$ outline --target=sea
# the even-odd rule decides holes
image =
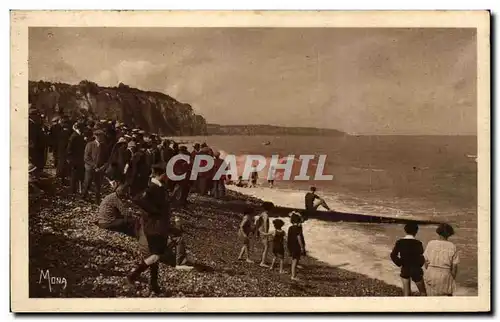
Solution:
[[[334,137],[294,136],[227,136],[181,137],[178,141],[206,143],[223,154],[237,154],[239,163],[247,155],[280,156],[308,154],[317,156],[326,155],[323,174],[332,175],[332,180],[320,181],[289,181],[277,180],[273,189],[267,186],[267,167],[259,175],[259,186],[255,188],[238,188],[230,186],[233,190],[273,202],[278,205],[303,209],[305,192],[312,186],[317,187],[319,193],[334,211],[408,218],[427,219],[452,224],[456,233],[450,240],[457,245],[460,253],[460,262],[456,295],[477,295],[478,290],[477,193],[477,136],[350,136]],[[391,261],[389,255],[396,240],[404,236],[403,226],[398,224],[380,224],[333,222],[311,219],[303,226],[309,254],[323,262],[385,281],[390,284],[400,286],[399,270]],[[421,226],[417,237],[425,244],[438,237],[435,232],[436,226]],[[318,156],[311,163],[309,174],[315,174]],[[301,165],[298,161],[294,168],[293,174],[298,174]]]

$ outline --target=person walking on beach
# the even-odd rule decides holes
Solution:
[[[297,267],[302,254],[305,252],[304,245],[302,244],[302,240],[300,236],[300,229],[299,225],[302,221],[299,214],[293,211],[290,216],[291,225],[288,230],[287,247],[290,255],[292,259],[291,268],[291,280],[299,280],[297,277]]]
[[[279,269],[280,267],[279,273],[282,274],[284,273],[284,255],[285,251],[284,249],[285,235],[286,235],[282,228],[284,224],[283,220],[279,219],[273,220],[273,225],[275,229],[273,235],[272,243],[273,249],[272,249],[274,257],[271,265],[269,270],[273,270],[277,259],[279,262]]]
[[[244,215],[239,227],[238,234],[239,239],[242,241],[242,247],[237,260],[243,260],[245,255],[246,262],[251,263],[255,263],[250,258],[250,235],[253,229],[253,225],[251,215],[253,211],[249,208],[244,210]]]
[[[270,267],[266,263],[267,256],[269,247],[269,239],[270,235],[269,230],[270,226],[269,213],[274,207],[273,203],[269,202],[264,202],[262,205],[263,210],[260,214],[257,220],[256,229],[258,235],[264,248],[262,254],[260,265],[262,267]]]
[[[454,235],[454,229],[448,224],[441,224],[435,229],[440,239],[430,241],[427,246],[423,255],[425,259],[425,266],[426,270],[424,278],[428,296],[452,296],[455,290],[456,286],[455,280],[457,275],[459,260],[459,254],[457,248],[452,242],[448,241],[448,238]]]
[[[268,175],[267,181],[270,189],[274,187],[274,183],[276,175],[275,171],[276,171],[275,167],[273,166],[271,166],[269,170]]]
[[[148,254],[127,278],[128,284],[133,285],[140,275],[149,268],[150,270],[150,283],[151,291],[157,295],[163,292],[158,282],[159,268],[159,261],[161,256],[166,252],[167,246],[168,233],[170,228],[170,209],[168,197],[168,192],[162,183],[161,180],[165,170],[164,165],[153,165],[152,172],[153,176],[147,189],[141,194],[134,198],[135,203],[144,211],[141,221],[141,227],[139,235],[139,241],[142,246],[145,254]]]
[[[407,223],[404,228],[406,235],[405,237],[397,241],[390,255],[393,262],[399,267],[401,267],[401,271],[400,276],[402,280],[403,290],[403,296],[411,296],[411,279],[415,283],[421,296],[426,296],[426,290],[423,278],[423,273],[422,266],[424,265],[423,246],[421,241],[414,239],[418,231],[418,225],[413,223]]]
[[[316,194],[317,189],[315,188],[317,187],[312,186],[311,188],[310,186],[310,190],[305,196],[305,206],[304,221],[308,219],[311,215],[315,214],[316,211],[319,206],[321,206],[330,211],[329,207],[324,200]]]
[[[258,177],[258,172],[254,169],[251,174],[251,178],[249,187],[257,187]]]

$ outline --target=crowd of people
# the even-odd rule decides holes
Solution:
[[[57,179],[62,187],[66,187],[69,195],[99,205],[97,225],[101,228],[126,234],[137,238],[144,256],[132,273],[126,277],[131,286],[144,271],[150,269],[150,286],[153,293],[163,292],[158,282],[159,262],[164,262],[179,269],[192,269],[187,259],[183,235],[182,219],[178,216],[171,216],[171,208],[176,207],[180,209],[186,207],[188,194],[192,192],[217,198],[225,197],[224,177],[214,180],[213,175],[222,163],[219,153],[210,148],[207,144],[194,144],[192,150],[188,151],[187,147],[138,128],[131,128],[119,122],[107,120],[71,119],[63,114],[54,117],[49,125],[38,110],[29,108],[29,168],[30,182],[37,182],[37,178],[44,175],[43,169],[47,166],[48,155],[52,154]],[[195,180],[190,180],[191,162],[181,158],[175,163],[173,171],[178,176],[185,174],[185,178],[179,181],[170,180],[166,175],[166,165],[170,159],[179,154],[187,155],[191,161],[199,154],[207,155],[213,157],[215,166],[212,170],[199,174]],[[104,186],[111,192],[101,199],[101,192]],[[92,189],[94,193],[94,200],[90,198]]]
[[[185,146],[138,128],[133,128],[116,121],[84,119],[73,120],[62,114],[53,118],[48,125],[38,110],[29,108],[29,169],[30,181],[42,175],[48,159],[48,153],[52,154],[57,179],[67,188],[69,194],[90,202],[90,190],[94,191],[94,202],[100,205],[96,224],[101,228],[130,235],[138,239],[144,256],[126,279],[132,286],[143,272],[150,270],[150,287],[153,293],[159,294],[163,292],[158,281],[160,261],[180,269],[187,270],[192,269],[187,259],[182,221],[179,216],[171,216],[171,207],[185,208],[188,203],[188,195],[193,192],[218,198],[225,197],[225,184],[243,185],[241,176],[235,184],[229,176],[215,179],[214,175],[223,164],[220,153],[212,149],[206,144],[194,144],[191,151]],[[263,202],[261,212],[254,217],[255,209],[246,209],[237,233],[242,243],[238,259],[253,263],[250,257],[252,238],[263,247],[259,265],[272,270],[278,262],[280,273],[284,273],[285,248],[291,257],[291,278],[296,281],[300,258],[306,254],[305,243],[302,225],[320,206],[330,210],[325,201],[316,194],[316,188],[312,187],[305,197],[305,210],[303,214],[294,211],[289,214],[291,224],[286,234],[282,229],[285,223],[281,218],[273,220],[274,231],[270,230],[270,214],[274,206],[271,202]],[[430,241],[424,252],[422,243],[415,239],[419,227],[414,224],[407,224],[405,228],[406,236],[397,242],[390,256],[396,265],[401,267],[404,295],[411,295],[410,281],[415,281],[421,295],[453,295],[459,258],[456,247],[447,239],[454,234],[453,227],[446,224],[440,225],[437,230],[440,240]],[[215,166],[209,171],[202,172],[194,179],[190,178],[193,161],[198,154],[213,157]],[[166,174],[166,164],[176,155],[186,155],[176,162],[173,169],[176,176],[186,176],[180,181],[170,180]],[[101,200],[101,191],[106,184],[111,192]],[[274,257],[270,266],[266,264],[270,248]],[[256,185],[258,176],[256,172],[251,178],[250,186]],[[426,268],[425,276],[422,267]]]
[[[163,292],[158,281],[160,261],[179,269],[188,270],[193,268],[187,259],[182,221],[179,216],[171,216],[171,207],[186,208],[188,194],[192,192],[217,198],[225,197],[225,184],[233,184],[230,176],[213,179],[214,174],[223,162],[219,153],[204,143],[195,143],[189,152],[187,147],[138,128],[131,128],[119,122],[107,120],[71,119],[63,114],[55,116],[48,125],[38,110],[29,108],[29,167],[30,179],[42,175],[48,159],[48,154],[52,155],[57,180],[73,197],[99,204],[98,219],[95,224],[101,228],[138,238],[143,257],[126,279],[132,286],[142,273],[149,269],[151,291],[157,295]],[[249,210],[245,212],[239,234],[243,241],[243,247],[239,259],[245,255],[249,262],[250,236],[254,235],[264,247],[259,266],[273,268],[279,260],[280,272],[284,273],[285,234],[281,229],[285,223],[280,219],[273,220],[275,231],[270,233],[269,214],[273,207],[272,203],[264,202],[262,206],[263,211],[251,221],[250,216],[255,210]],[[296,272],[300,256],[305,254],[305,243],[301,225],[303,221],[300,213],[292,213],[290,218],[292,225],[288,232],[287,246],[292,258],[292,279],[297,279]],[[198,153],[214,157],[214,166],[212,170],[201,173],[194,179],[190,178],[192,160]],[[166,164],[175,156],[180,154],[187,155],[190,162],[180,159],[174,165],[174,173],[179,176],[185,174],[185,178],[179,181],[170,180],[166,175]],[[274,257],[272,265],[265,264],[271,245]],[[104,186],[111,192],[101,199],[101,192]],[[253,173],[251,183],[256,186],[257,175]],[[93,189],[94,199],[89,198]]]
[[[225,196],[224,175],[218,180],[212,180],[217,168],[223,164],[219,152],[213,150],[206,144],[195,143],[190,153],[187,147],[137,128],[129,128],[124,124],[116,121],[87,119],[71,120],[65,115],[56,116],[51,120],[51,124],[46,124],[37,109],[29,109],[29,155],[31,171],[35,174],[41,172],[45,166],[48,152],[52,152],[57,177],[64,185],[69,182],[70,192],[74,194],[80,193],[82,198],[87,199],[92,185],[95,192],[95,202],[100,203],[102,185],[107,183],[114,188],[121,184],[126,184],[131,196],[137,196],[147,188],[153,166],[166,168],[166,165],[171,158],[179,154],[188,155],[192,161],[197,154],[213,156],[215,165],[210,171],[199,173],[196,180],[190,180],[190,162],[177,161],[173,172],[177,175],[187,174],[185,179],[180,181],[167,180],[166,174],[162,176],[162,181],[173,195],[178,204],[183,205],[187,204],[187,195],[191,191],[205,195],[209,194],[219,198]]]

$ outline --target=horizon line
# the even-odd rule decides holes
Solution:
[[[207,122],[207,126],[211,125],[224,126],[238,126],[242,127],[247,126],[268,126],[286,128],[304,128],[322,130],[331,130],[341,132],[349,136],[476,136],[477,138],[477,133],[466,133],[462,134],[458,133],[442,134],[438,134],[428,133],[430,134],[422,133],[365,133],[349,132],[337,129],[338,128],[327,128],[312,126],[288,126],[272,124],[262,124],[264,123],[258,124],[254,123],[250,124],[229,124],[211,123]]]

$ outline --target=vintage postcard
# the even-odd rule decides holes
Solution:
[[[488,11],[324,12],[11,11],[11,198],[11,308],[15,312],[482,312],[490,311],[490,15]]]

